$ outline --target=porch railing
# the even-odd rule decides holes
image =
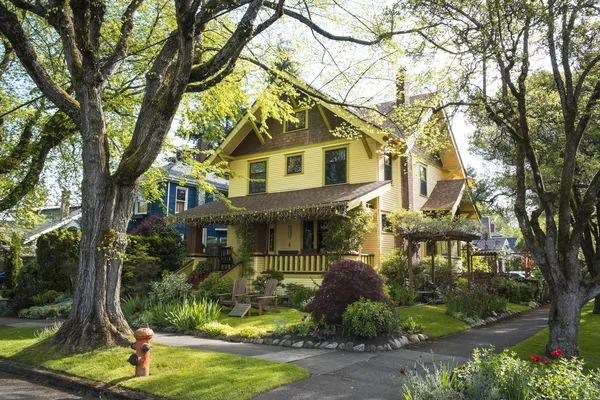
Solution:
[[[272,270],[285,273],[308,274],[323,274],[329,270],[330,264],[327,255],[264,255],[265,263],[265,270]],[[374,267],[374,255],[370,254],[362,254],[360,255],[352,255],[344,256],[344,259],[353,259],[358,260]]]

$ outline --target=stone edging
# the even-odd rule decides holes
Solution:
[[[528,312],[541,306],[539,304],[534,307],[530,307],[532,309],[523,311],[509,310],[503,313],[499,313],[496,317],[489,317],[485,319],[481,319],[470,326],[473,328],[482,327],[495,322],[511,318],[514,316],[522,314],[524,312]]]
[[[340,350],[358,352],[364,352],[387,351],[396,350],[409,345],[419,343],[429,339],[428,335],[421,333],[417,334],[403,335],[396,338],[392,338],[384,345],[366,345],[360,341],[343,343],[324,341],[317,341],[292,339],[292,335],[286,335],[279,338],[264,338],[260,337],[254,338],[246,338],[238,336],[227,336],[223,335],[213,336],[200,331],[179,331],[175,329],[159,329],[158,331],[179,333],[186,335],[190,335],[207,339],[227,341],[227,342],[246,343],[295,348],[335,350]]]
[[[71,392],[76,391],[84,392],[105,398],[119,400],[159,400],[164,398],[158,396],[123,388],[113,386],[103,383],[51,370],[39,368],[16,362],[0,359],[0,371],[47,383],[53,386],[65,389]],[[135,374],[132,366],[132,376]]]

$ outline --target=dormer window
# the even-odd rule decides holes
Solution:
[[[294,112],[294,116],[299,122],[294,122],[287,119],[284,123],[284,132],[288,132],[306,129],[308,125],[308,109],[303,109],[301,110],[297,110]]]

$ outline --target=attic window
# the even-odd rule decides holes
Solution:
[[[287,119],[284,124],[284,132],[288,132],[306,129],[308,124],[308,110],[304,109],[302,110],[298,110],[294,112],[294,116],[299,122],[293,122]]]
[[[419,169],[420,189],[420,195],[425,196],[427,196],[427,167],[424,165],[419,165]]]
[[[385,153],[384,156],[384,180],[389,181],[393,180],[392,179],[392,154],[390,153]]]

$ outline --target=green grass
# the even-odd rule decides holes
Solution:
[[[585,369],[600,368],[600,315],[593,314],[593,302],[584,307],[582,311],[579,338],[580,356],[585,362]],[[544,328],[543,330],[529,338],[508,349],[517,353],[520,358],[527,359],[533,354],[544,354],[549,334],[548,328]]]
[[[281,321],[286,320],[290,324],[300,322],[304,316],[308,314],[296,309],[279,307],[280,313],[265,313],[261,316],[257,316],[257,310],[252,309],[253,316],[241,318],[235,317],[228,317],[229,309],[224,308],[222,312],[222,317],[218,319],[220,323],[229,325],[235,328],[250,327],[262,328],[268,331],[273,331],[276,325],[275,322],[277,320]]]
[[[279,363],[235,355],[159,345],[153,344],[150,376],[143,378],[133,378],[134,368],[126,361],[133,350],[124,348],[104,349],[82,354],[65,353],[61,348],[35,338],[33,328],[11,328],[0,330],[0,357],[23,363],[68,373],[93,380],[137,390],[168,398],[185,399],[250,399],[259,394],[285,384],[308,378],[310,374],[306,369],[290,364]]]
[[[521,312],[531,310],[531,307],[524,305],[513,303],[508,303],[508,309]]]
[[[446,309],[445,305],[423,305],[421,306],[417,306],[401,308],[398,309],[402,319],[409,316],[422,325],[423,332],[432,337],[438,337],[466,330],[470,328],[469,325],[446,314]]]

